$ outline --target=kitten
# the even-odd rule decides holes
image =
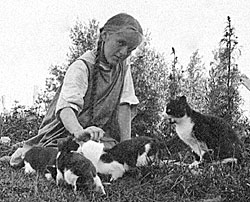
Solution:
[[[154,162],[159,161],[161,150],[163,145],[157,140],[149,137],[143,136],[139,136],[141,137],[136,137],[131,139],[120,142],[110,149],[105,149],[103,144],[92,141],[88,141],[80,146],[77,152],[82,152],[85,156],[91,160],[96,167],[98,173],[105,174],[111,174],[111,181],[115,180],[123,176],[124,173],[129,170],[129,169],[148,165]]]
[[[73,138],[72,135],[65,140],[58,141],[58,154],[56,159],[56,163],[57,173],[56,179],[57,185],[62,180],[68,184],[73,186],[75,193],[80,187],[85,188],[90,188],[94,187],[95,191],[100,192],[105,195],[105,191],[101,181],[96,171],[95,167],[90,160],[83,155],[75,151],[78,149],[79,145]]]
[[[58,151],[58,149],[54,147],[49,147],[35,146],[26,152],[23,158],[24,162],[24,167],[26,175],[27,174],[38,172],[42,173],[40,174],[45,174],[45,177],[48,179],[55,178],[55,174],[48,169],[46,168],[50,167],[55,168],[56,162],[56,158]]]
[[[213,116],[208,115],[204,115],[190,108],[188,104],[185,95],[174,100],[169,100],[171,101],[167,104],[166,111],[167,116],[170,120],[170,124],[171,123],[175,124],[177,134],[181,140],[187,144],[193,151],[195,155],[195,161],[189,167],[198,166],[203,160],[214,161],[221,161],[222,163],[233,162],[240,162],[242,159],[241,144],[236,134],[231,127],[226,121],[221,118]]]
[[[22,158],[23,158],[25,174],[29,174],[37,172],[38,172],[45,175],[45,176],[48,180],[52,179],[56,180],[57,171],[56,166],[56,157],[58,152],[58,148],[56,147],[50,147],[34,146],[29,150],[28,150]],[[85,135],[81,137],[81,141],[86,141],[91,138],[90,137],[89,133],[86,133]],[[72,135],[67,131],[65,131],[65,137]],[[75,148],[71,148],[75,150],[77,149]],[[79,147],[78,143],[77,146]]]

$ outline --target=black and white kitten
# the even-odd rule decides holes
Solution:
[[[98,173],[105,174],[111,174],[111,181],[115,180],[123,176],[123,174],[131,168],[141,167],[142,166],[146,166],[152,163],[159,161],[160,155],[163,148],[163,144],[159,142],[159,140],[152,138],[144,136],[141,136],[120,142],[110,149],[105,149],[103,143],[93,142],[95,141],[90,140],[84,143],[79,147],[78,152],[83,153],[86,157],[90,159],[95,166]]]
[[[57,172],[56,181],[58,185],[60,180],[64,180],[68,184],[73,186],[75,192],[81,187],[89,189],[93,187],[95,191],[100,192],[105,195],[106,194],[103,186],[101,180],[97,174],[96,169],[92,162],[82,154],[75,151],[79,148],[79,145],[72,136],[58,142],[58,154],[56,160],[56,164]]]
[[[23,158],[24,164],[24,169],[26,174],[30,174],[33,173],[38,172],[45,176],[48,180],[52,179],[56,180],[57,171],[56,166],[56,159],[58,151],[58,147],[48,147],[38,146],[34,146],[29,150],[28,150],[22,158]],[[81,139],[81,141],[86,141],[91,138],[90,137],[90,136],[87,132]],[[65,131],[65,137],[72,135],[67,131]],[[74,145],[78,146],[79,148],[79,146],[75,141]],[[78,149],[73,147],[70,149],[76,149],[74,150]]]
[[[23,160],[24,160],[24,165],[25,173],[28,174],[38,172],[42,174],[45,174],[45,177],[48,179],[54,178],[55,180],[56,172],[55,174],[56,158],[58,151],[58,149],[54,147],[49,147],[35,146],[33,147],[25,153]]]
[[[221,118],[213,116],[208,115],[204,115],[192,109],[188,104],[185,96],[181,96],[174,100],[170,100],[166,107],[166,112],[167,116],[170,120],[170,123],[174,123],[176,127],[176,131],[179,138],[189,146],[193,151],[195,155],[195,161],[189,167],[198,166],[203,160],[214,161],[219,161],[223,163],[232,162],[238,162],[242,160],[241,143],[236,134],[231,127],[226,121]]]

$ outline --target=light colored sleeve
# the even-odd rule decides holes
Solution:
[[[124,85],[121,97],[120,104],[128,103],[128,104],[132,105],[136,105],[140,102],[139,101],[136,95],[135,96],[135,91],[132,76],[131,71],[131,67],[129,66],[126,72],[124,81]]]
[[[88,86],[88,76],[89,72],[87,67],[83,61],[78,60],[71,64],[66,73],[64,79],[61,91],[58,100],[56,107],[56,114],[58,117],[58,112],[64,108],[70,107],[71,108],[78,113],[83,109],[84,99],[83,99],[86,93]]]
[[[250,80],[245,74],[241,79],[242,84],[250,91]]]

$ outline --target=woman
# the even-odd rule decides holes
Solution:
[[[26,141],[22,148],[17,149],[12,156],[10,162],[11,166],[18,166],[22,161],[21,157],[34,145],[41,145],[46,147],[57,145],[57,140],[65,137],[66,129],[78,139],[83,139],[87,131],[91,139],[104,142],[106,147],[111,147],[117,142],[131,138],[131,129],[132,109],[138,102],[134,92],[134,88],[130,69],[126,63],[126,59],[130,56],[131,52],[137,48],[142,41],[143,37],[143,31],[138,21],[128,14],[121,13],[109,19],[100,30],[100,35],[98,40],[96,49],[85,53],[72,64],[67,71],[62,85],[58,90],[40,127],[38,135]]]

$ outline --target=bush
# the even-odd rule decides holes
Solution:
[[[17,143],[21,142],[30,138],[31,137],[36,135],[43,118],[43,115],[40,114],[38,109],[36,108],[28,108],[24,106],[18,105],[11,110],[11,112],[2,116],[3,121],[2,132],[2,136],[6,136],[10,138],[11,140],[11,145],[6,145],[0,144],[0,151],[1,149],[0,157],[11,154],[15,148],[10,147]]]

